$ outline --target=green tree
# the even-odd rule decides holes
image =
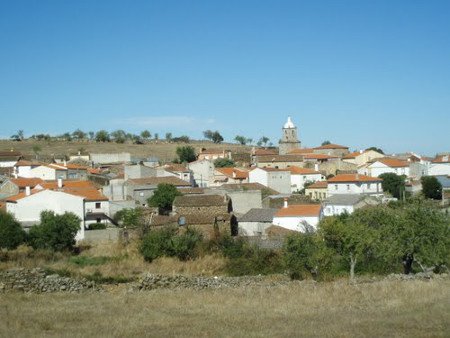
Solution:
[[[216,131],[207,130],[203,132],[205,138],[210,140],[217,144],[222,142],[224,140],[221,134],[217,131]]]
[[[400,199],[402,195],[402,194],[405,190],[405,178],[404,176],[400,176],[394,173],[385,173],[378,176],[383,180],[382,183],[382,187],[384,192],[388,192],[389,193],[394,197]]]
[[[60,137],[66,141],[68,142],[72,141],[72,134],[68,132],[65,133],[60,136]]]
[[[61,215],[57,215],[52,211],[42,211],[40,218],[40,224],[31,227],[29,234],[29,241],[32,247],[36,249],[49,249],[57,251],[71,250],[75,244],[75,237],[80,228],[81,219],[73,213],[67,212]]]
[[[171,141],[172,139],[172,133],[168,132],[165,134],[165,137],[166,141]]]
[[[192,162],[196,160],[197,158],[195,151],[195,149],[191,146],[181,146],[176,148],[176,153],[178,157],[180,163],[187,162]]]
[[[246,145],[247,142],[249,140],[243,136],[239,135],[238,135],[233,139],[237,142],[242,145]]]
[[[17,130],[19,131],[15,134],[11,136],[11,139],[15,141],[23,141],[24,139],[24,131],[22,130]]]
[[[424,196],[426,198],[438,200],[442,198],[442,186],[440,182],[438,181],[436,177],[432,176],[423,176],[421,179],[422,189],[422,193]]]
[[[99,130],[95,135],[95,140],[98,142],[110,142],[110,137],[109,133],[105,130]]]
[[[326,140],[322,142],[321,145],[322,146],[328,145],[332,143],[328,140]]]
[[[142,217],[142,209],[138,208],[126,208],[117,212],[114,216],[114,220],[120,224],[121,226],[132,227],[137,227],[141,225]]]
[[[325,246],[323,241],[312,229],[307,228],[305,233],[300,233],[288,236],[285,241],[284,248],[284,261],[289,274],[292,279],[305,279],[310,275],[315,279],[320,279],[322,274],[327,270],[331,262],[329,250]]]
[[[159,140],[159,134],[157,133],[154,134],[154,139],[157,140]]]
[[[265,147],[267,144],[270,140],[268,137],[264,136],[262,136],[257,143],[258,146],[264,145]]]
[[[206,139],[211,140],[212,140],[214,132],[211,130],[205,130],[207,131],[203,131],[203,134]]]
[[[229,167],[233,167],[235,166],[235,162],[233,160],[226,158],[219,158],[214,161],[214,166],[218,168]]]
[[[77,140],[81,140],[85,139],[87,135],[86,134],[86,133],[79,129],[77,129],[72,133],[72,137],[76,139]]]
[[[162,213],[165,213],[172,210],[172,205],[175,198],[182,195],[180,191],[172,184],[160,183],[162,184],[158,184],[157,188],[154,192],[153,196],[152,196],[147,200],[149,205],[154,207],[158,207]]]
[[[383,150],[380,148],[372,146],[372,147],[367,148],[366,151],[368,150],[372,150],[378,152],[382,154],[384,154]]]
[[[161,229],[154,229],[150,231],[147,235],[145,235],[140,246],[140,251],[146,261],[151,262],[155,259],[159,257],[166,256],[173,256],[173,252],[172,239],[176,233],[176,228],[170,227],[166,227]]]
[[[38,160],[39,156],[39,154],[42,150],[42,149],[39,145],[35,144],[32,148],[33,152],[35,155],[36,160]]]
[[[89,131],[88,134],[89,140],[92,140],[90,141],[94,140],[95,136],[95,133],[93,131]]]
[[[121,144],[125,143],[125,142],[127,139],[127,133],[123,130],[116,130],[111,133],[111,136],[114,142]],[[131,137],[132,139],[132,136]]]
[[[6,248],[7,249],[14,249],[25,241],[26,237],[26,234],[19,222],[16,221],[14,217],[10,214],[0,209],[0,249]]]
[[[147,130],[145,130],[141,132],[140,136],[145,140],[146,140],[150,139],[151,135],[151,133]]]

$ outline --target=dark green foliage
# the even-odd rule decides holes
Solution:
[[[70,212],[67,212],[62,215],[57,215],[52,211],[43,211],[41,214],[40,224],[34,226],[30,229],[29,236],[29,242],[32,247],[36,249],[49,249],[55,251],[71,250],[75,244],[75,237],[80,227],[80,223],[81,221],[78,216]]]
[[[12,215],[1,210],[0,211],[0,248],[14,249],[15,248],[24,242],[26,238],[26,234],[22,228],[19,222],[16,221]]]
[[[435,176],[424,176],[421,178],[422,188],[422,192],[425,198],[433,199],[437,200],[442,198],[442,186]]]
[[[172,210],[172,205],[175,198],[182,195],[173,184],[160,183],[158,186],[153,195],[148,199],[148,203],[150,206],[157,207],[164,211]]]
[[[405,178],[404,176],[400,176],[394,173],[385,173],[378,176],[383,180],[382,183],[382,187],[384,192],[386,192],[390,193],[393,197],[401,199],[402,195],[405,190]]]
[[[203,132],[205,138],[210,140],[217,144],[222,142],[224,140],[221,134],[217,131],[216,131],[207,130]]]
[[[311,231],[304,232],[288,236],[285,242],[284,251],[284,261],[289,274],[292,279],[304,279],[311,276],[315,279],[319,279],[323,277],[324,273],[329,267],[331,259],[331,254],[324,244],[323,240],[318,235],[318,234]]]
[[[151,262],[155,259],[163,256],[172,257],[176,257],[181,260],[185,261],[191,259],[195,259],[197,255],[197,247],[202,241],[202,235],[197,230],[189,228],[179,235],[176,227],[166,227],[164,228],[150,231],[143,239],[141,245],[140,250],[146,261]]]
[[[89,224],[89,230],[102,230],[107,228],[107,225],[104,223],[98,222],[100,223],[93,223]]]
[[[236,141],[240,144],[242,145],[246,145],[246,143],[250,140],[244,137],[245,136],[238,135],[233,139]]]
[[[321,143],[321,146],[323,146],[331,144],[332,143],[328,140],[324,141]]]
[[[233,167],[235,166],[235,162],[233,160],[226,158],[219,158],[214,161],[214,166],[219,168],[228,167]]]
[[[105,130],[99,130],[95,135],[95,140],[98,142],[110,142],[110,137],[109,133]]]
[[[192,162],[196,160],[197,158],[197,154],[196,156],[195,149],[191,146],[180,146],[182,147],[177,147],[176,152],[178,159],[180,163],[185,162]]]
[[[114,216],[114,220],[121,226],[132,227],[136,227],[141,225],[142,221],[142,209],[138,208],[130,209],[132,208],[124,208],[126,209],[119,210]]]
[[[373,150],[382,154],[384,154],[383,150],[380,148],[372,146],[372,147],[367,148],[366,150]]]

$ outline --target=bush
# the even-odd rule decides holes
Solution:
[[[67,212],[62,215],[57,215],[52,211],[43,211],[41,214],[41,220],[40,224],[34,226],[30,229],[29,236],[29,242],[32,247],[36,249],[49,249],[55,251],[71,250],[75,244],[75,237],[80,227],[80,218],[71,212]]]
[[[88,225],[88,229],[91,230],[102,230],[107,228],[107,225],[104,223],[92,223]]]
[[[202,240],[202,234],[198,231],[192,228],[188,228],[185,233],[176,236],[172,238],[173,254],[180,260],[184,261],[196,258],[197,254],[196,249],[198,245]]]
[[[146,261],[151,262],[155,259],[159,257],[166,256],[173,256],[172,239],[175,235],[176,231],[176,228],[169,227],[161,229],[155,230],[150,231],[143,239],[140,247],[140,251]]]
[[[10,214],[0,210],[0,248],[14,249],[25,241],[26,237],[26,233],[22,228],[19,222],[16,221],[14,217]]]

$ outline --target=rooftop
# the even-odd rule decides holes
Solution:
[[[328,183],[327,181],[318,181],[312,184],[305,188],[308,189],[327,189]]]
[[[321,173],[312,169],[307,168],[303,168],[296,166],[292,166],[287,168],[291,173],[293,175],[297,174],[298,175],[310,175],[315,174],[313,175],[321,174]]]
[[[173,202],[173,206],[178,207],[199,207],[220,206],[227,206],[229,201],[224,196],[218,195],[185,195],[183,196],[177,196]]]
[[[320,204],[306,204],[302,205],[289,205],[278,210],[276,214],[274,215],[277,217],[299,217],[297,216],[312,217],[319,216],[322,208]]]
[[[313,148],[315,149],[348,149],[348,147],[346,146],[335,144],[330,143],[330,144],[323,145],[318,147]]]
[[[174,176],[167,176],[165,177],[150,177],[134,179],[128,179],[128,182],[130,182],[135,185],[156,185],[164,183],[167,184],[171,184],[175,186],[191,186],[191,184]]]
[[[239,218],[239,222],[262,222],[271,223],[273,220],[274,215],[275,215],[278,210],[279,209],[269,208],[252,208],[245,214],[241,217]]]
[[[340,174],[336,176],[329,179],[328,180],[329,183],[354,182],[381,182],[382,180],[381,178],[368,176],[359,174]]]

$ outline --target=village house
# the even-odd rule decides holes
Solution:
[[[339,194],[364,194],[378,196],[382,196],[383,194],[382,186],[381,185],[382,179],[359,174],[341,174],[328,179],[328,185],[327,192],[328,196]]]
[[[25,191],[26,187],[34,188],[38,185],[43,183],[43,180],[36,178],[7,178],[0,180],[0,198],[8,197],[11,196],[16,195],[21,192]]]
[[[161,177],[162,176],[173,176],[178,177],[178,178],[187,182],[193,186],[194,186],[194,178],[191,171],[187,167],[182,164],[168,164],[158,168],[157,175],[157,176]]]
[[[197,160],[201,161],[202,160],[211,160],[213,161],[217,159],[230,159],[230,161],[232,157],[231,150],[219,149],[208,149],[202,148],[199,153],[197,157]]]
[[[214,172],[215,168],[212,161],[205,159],[192,162],[188,164],[188,168],[192,173],[195,186],[201,187],[205,187],[214,186]]]
[[[113,221],[109,217],[109,202],[107,198],[99,192],[93,183],[88,181],[75,181],[65,182],[61,179],[55,182],[44,182],[38,185],[33,189],[27,187],[25,191],[6,199],[6,210],[14,215],[19,222],[26,228],[27,228],[40,222],[40,212],[47,210],[60,214],[67,212],[72,212],[81,219],[80,229],[77,234],[76,240],[82,240],[84,237],[84,230],[89,228],[89,225],[93,223],[108,223]]]
[[[329,197],[323,201],[323,206],[324,216],[336,216],[340,215],[344,213],[351,214],[356,210],[363,207],[372,205],[376,205],[381,202],[376,199],[367,195],[355,194],[338,194]]]
[[[148,167],[141,164],[133,164],[131,165],[124,165],[124,178],[125,180],[132,179],[138,179],[148,177],[156,177],[157,175],[157,170],[153,168]]]
[[[304,166],[303,157],[302,155],[265,155],[261,156],[255,156],[255,166],[262,168],[276,168],[283,169],[287,168],[291,166],[297,166],[302,167]]]
[[[10,151],[0,151],[0,168],[11,168],[11,170],[22,157],[22,153],[11,149]]]
[[[256,165],[256,157],[259,156],[269,156],[278,155],[278,150],[273,148],[257,148],[253,147],[251,153],[251,163],[252,165]]]
[[[238,219],[238,235],[243,236],[263,236],[268,228],[273,224],[273,219],[278,209],[272,208],[251,208],[248,212]]]
[[[283,194],[291,194],[291,180],[290,173],[289,169],[263,168],[253,168],[249,173],[249,183],[259,183],[267,187],[277,191]]]
[[[147,200],[152,196],[157,188],[158,184],[169,184],[173,185],[178,188],[189,188],[192,186],[187,182],[182,180],[177,177],[171,176],[165,177],[150,177],[135,179],[130,179],[126,180],[124,184],[125,190],[125,195],[133,200],[138,204],[143,206],[147,205]]]
[[[249,174],[247,170],[235,168],[216,168],[214,171],[214,177],[213,181],[215,186],[225,184],[235,184],[248,183],[249,178]]]
[[[428,170],[428,175],[433,176],[450,175],[450,155],[446,154],[448,155],[439,155],[437,156],[432,160]]]
[[[328,182],[326,181],[319,181],[310,185],[305,188],[305,195],[310,197],[312,201],[313,200],[316,200],[321,201],[327,198],[328,194]]]
[[[349,149],[348,147],[336,144],[328,144],[313,148],[313,152],[316,154],[321,154],[339,157],[343,157],[348,154],[349,154]]]
[[[322,206],[318,204],[290,205],[286,201],[283,207],[276,212],[273,219],[273,224],[287,229],[300,232],[304,232],[309,229],[316,230],[319,222],[323,216]]]
[[[358,169],[358,173],[364,175],[378,177],[383,174],[388,173],[394,173],[398,175],[404,175],[408,178],[410,174],[409,167],[409,162],[401,160],[394,158],[382,157],[384,158],[379,158],[369,163],[365,166]]]
[[[385,157],[385,155],[381,153],[371,149],[369,150],[362,150],[347,154],[341,158],[345,162],[354,164],[358,166],[360,166],[376,159]]]
[[[294,192],[303,190],[305,183],[312,183],[318,181],[322,181],[326,179],[324,175],[320,172],[316,171],[312,169],[305,168],[301,168],[296,166],[291,167],[287,168],[290,172],[291,182],[291,191]]]

